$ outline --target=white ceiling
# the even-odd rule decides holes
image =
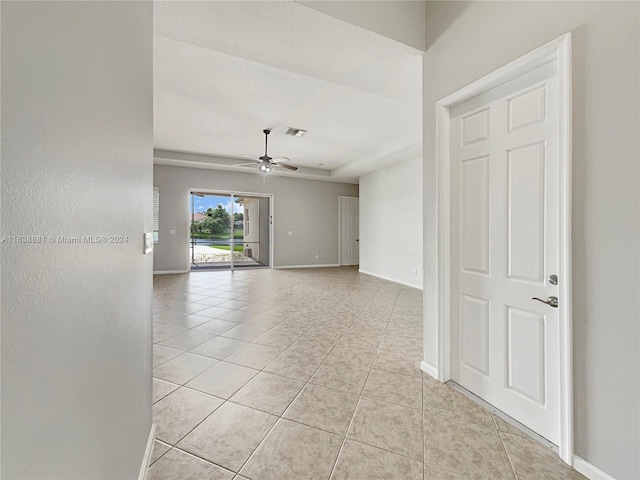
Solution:
[[[302,167],[295,175],[335,180],[351,181],[385,163],[401,161],[421,154],[421,52],[390,39],[293,2],[238,1],[176,2],[154,2],[154,141],[156,149],[201,154],[201,166],[230,168],[228,158],[262,154],[264,147],[262,129],[273,128],[269,141],[269,156],[288,156],[294,165]],[[308,129],[306,136],[298,138],[282,135],[287,127]],[[174,163],[182,156],[164,153],[157,156],[156,163]]]

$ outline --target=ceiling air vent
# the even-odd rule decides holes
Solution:
[[[307,133],[307,130],[300,129],[288,127],[287,131],[284,133],[287,135],[295,136],[296,137],[300,137]]]

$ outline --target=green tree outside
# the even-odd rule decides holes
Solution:
[[[191,233],[198,233],[221,234],[229,231],[231,224],[231,216],[220,203],[215,209],[209,208],[203,213],[208,217],[201,222],[193,223],[191,227]]]
[[[200,222],[192,222],[190,230],[193,238],[201,238],[224,239],[230,236],[232,223],[230,214],[220,203],[215,209],[209,208],[205,211],[200,213],[208,217]],[[234,239],[239,240],[243,240],[242,228],[234,232]],[[236,212],[233,217],[235,221],[242,221],[244,216],[242,212]]]

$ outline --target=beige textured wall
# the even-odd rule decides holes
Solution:
[[[152,230],[152,2],[2,2],[2,235],[45,236],[48,242],[33,244],[2,243],[2,438],[2,479],[137,479],[151,426],[152,311],[152,255],[142,255],[143,232]],[[57,243],[48,237],[113,236],[129,237],[122,243]]]
[[[362,271],[419,288],[423,285],[422,264],[423,260],[422,201],[422,158],[418,157],[384,168],[361,177],[360,182],[360,267]]]

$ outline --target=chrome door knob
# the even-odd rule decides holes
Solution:
[[[547,300],[544,300],[537,297],[532,297],[533,300],[536,300],[546,304],[554,308],[558,308],[558,298],[554,296],[550,296]]]

